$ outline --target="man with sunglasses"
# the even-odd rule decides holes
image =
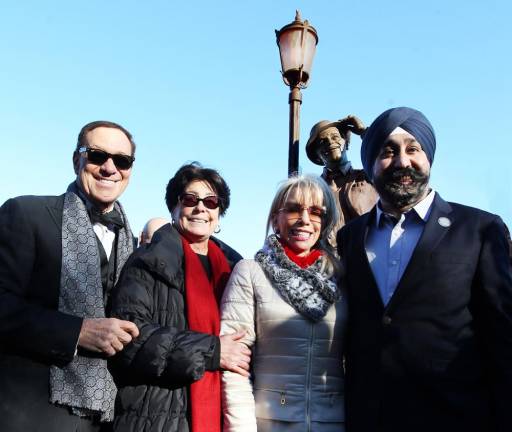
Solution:
[[[138,335],[138,328],[131,322],[105,317],[105,303],[124,263],[133,250],[134,239],[122,207],[117,200],[127,187],[134,159],[135,145],[130,133],[120,125],[105,120],[86,124],[81,130],[73,157],[73,164],[76,177],[62,196],[24,196],[8,200],[0,209],[0,430],[12,432],[23,431],[98,431],[101,423],[112,420],[116,388],[107,367],[106,358],[115,354]]]

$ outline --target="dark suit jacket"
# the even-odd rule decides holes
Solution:
[[[58,197],[46,197],[26,196],[8,200],[0,209],[0,431],[29,430],[52,430],[45,426],[49,413],[49,368],[52,364],[63,365],[72,360],[83,319],[58,312],[61,265],[61,231],[63,195]]]
[[[365,240],[368,224],[375,221],[375,209],[350,223],[338,233],[338,247],[346,268],[346,286],[349,308],[348,338],[346,358],[346,396],[347,430],[351,432],[430,432],[451,431],[475,432],[512,431],[512,275],[503,223],[499,217],[473,208],[445,202],[436,194],[431,214],[407,268],[390,302],[384,307],[365,252]],[[441,216],[452,222],[447,228],[438,222]]]

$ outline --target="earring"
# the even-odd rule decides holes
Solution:
[[[215,230],[214,233],[217,234],[221,232],[221,230],[220,223]]]

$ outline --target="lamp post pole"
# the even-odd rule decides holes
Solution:
[[[289,143],[288,166],[288,177],[292,176],[298,173],[299,159],[299,150],[300,128],[300,108],[302,101],[302,94],[298,86],[293,86],[289,94],[289,103],[290,107],[289,116]]]
[[[309,80],[311,68],[318,41],[317,31],[306,20],[302,21],[299,11],[296,11],[295,20],[289,24],[285,25],[280,31],[276,30],[276,38],[280,53],[282,69],[281,73],[285,84],[290,87],[289,102],[290,107],[289,120],[289,141],[288,164],[288,177],[297,174],[299,169],[299,146],[300,124],[300,106],[302,102],[302,98],[301,89],[306,88]]]

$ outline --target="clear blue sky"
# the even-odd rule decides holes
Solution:
[[[303,173],[320,173],[320,168],[308,162],[303,148],[313,124],[322,119],[337,119],[353,112],[368,124],[388,107],[406,105],[422,110],[436,128],[438,147],[432,169],[432,184],[445,198],[498,213],[512,226],[512,120],[511,4],[510,0],[352,1],[194,1],[47,1],[3,1],[0,7],[0,140],[2,151],[0,201],[22,194],[60,194],[74,178],[71,157],[79,129],[87,122],[103,118],[119,122],[132,132],[139,147],[130,185],[122,198],[135,233],[152,216],[168,216],[163,196],[167,181],[184,162],[195,160],[220,170],[232,188],[232,205],[222,223],[221,237],[246,256],[251,256],[263,243],[267,211],[278,183],[287,176],[288,90],[282,82],[274,30],[292,21],[297,7],[318,31],[319,42],[309,87],[303,91],[300,161]],[[360,140],[354,139],[348,154],[354,165],[360,167]]]

